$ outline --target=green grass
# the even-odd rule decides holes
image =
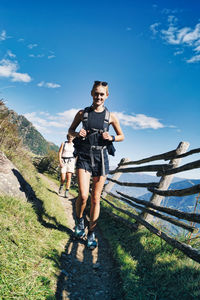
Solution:
[[[23,175],[31,186],[36,197],[36,201],[28,202],[16,198],[5,196],[0,196],[0,225],[1,229],[0,234],[0,299],[29,299],[34,300],[51,299],[55,299],[55,294],[58,277],[60,270],[60,256],[69,238],[66,215],[60,202],[55,192],[40,179],[29,160],[19,160],[17,164],[19,169],[22,169]]]
[[[55,294],[60,268],[60,260],[61,254],[69,238],[67,226],[66,214],[55,192],[39,176],[29,159],[24,154],[23,159],[18,156],[13,157],[13,161],[31,187],[35,196],[36,201],[28,202],[10,197],[0,197],[0,299],[25,299],[32,300],[55,299]],[[103,235],[107,238],[117,263],[126,300],[141,300],[200,299],[200,265],[188,258],[179,251],[174,249],[159,238],[145,229],[134,232],[108,215],[107,211],[109,206],[103,203],[99,221],[99,225],[102,230]],[[74,186],[69,191],[77,197],[77,190]],[[124,217],[130,221],[122,212],[118,214]],[[53,180],[59,187],[59,180]],[[121,204],[122,209],[127,207]]]
[[[124,291],[126,300],[167,299],[182,299],[200,299],[200,265],[188,258],[182,253],[180,251],[176,250],[156,236],[150,233],[147,229],[143,229],[137,232],[134,232],[110,217],[106,212],[106,205],[102,204],[101,214],[99,221],[99,225],[104,235],[108,240],[115,258],[118,264],[122,282],[122,287]]]

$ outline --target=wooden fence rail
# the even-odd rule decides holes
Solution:
[[[146,206],[162,212],[169,214],[181,219],[186,219],[184,220],[200,223],[200,214],[183,212],[179,210],[166,207],[156,205],[149,201],[141,200],[130,196],[120,192],[116,192],[118,193],[124,197],[124,202],[125,200],[125,199],[129,199],[137,203],[139,203]]]
[[[168,175],[178,173],[185,171],[192,170],[200,167],[200,160],[197,161],[183,165],[184,166],[178,167],[170,170],[162,169],[164,170],[159,170],[157,174],[157,176]]]
[[[120,208],[115,206],[113,203],[102,197],[103,200],[105,201],[114,208],[133,218],[147,228],[151,232],[155,234],[167,242],[167,243],[185,253],[186,255],[199,263],[200,263],[200,253],[197,249],[193,248],[170,237],[169,236],[150,224],[143,219],[136,215]]]
[[[181,158],[189,156],[200,152],[200,147],[187,152],[189,145],[187,142],[181,142],[175,150],[138,160],[132,161],[129,159],[122,159],[116,169],[110,172],[113,178],[108,177],[108,182],[105,187],[101,198],[118,211],[122,212],[137,221],[128,225],[135,229],[144,226],[153,233],[157,235],[171,245],[181,251],[194,260],[200,263],[200,252],[197,250],[169,236],[165,233],[156,228],[151,224],[155,217],[163,220],[192,233],[196,233],[199,229],[193,225],[196,223],[200,224],[200,214],[196,213],[186,212],[180,210],[162,206],[160,204],[163,197],[170,196],[180,197],[200,193],[200,184],[197,184],[191,187],[177,190],[168,190],[174,175],[180,172],[200,168],[200,160],[196,161],[180,166]],[[156,172],[156,175],[161,177],[159,182],[138,183],[136,182],[123,182],[119,180],[121,174],[128,173],[137,173],[139,172]],[[137,198],[118,191],[115,194],[110,191],[116,183],[119,186],[145,188],[152,193],[150,200],[148,201]],[[168,164],[161,164],[147,165],[136,167],[126,167],[129,165],[138,165],[152,162],[157,160],[170,160]],[[122,209],[120,203],[128,204],[128,207],[136,209],[136,214],[127,209]],[[115,199],[115,204],[105,196],[110,195],[111,199]],[[113,213],[114,217],[122,219],[122,218]],[[124,218],[124,222],[128,223],[128,221]],[[187,221],[192,222],[192,224],[188,224]],[[186,220],[186,222],[180,221],[182,220]]]
[[[107,180],[112,182],[115,183],[116,183],[121,186],[138,187],[148,187],[146,188],[151,187],[158,187],[159,184],[155,182],[145,183],[135,183],[125,182],[121,182],[117,180],[115,180],[111,178],[107,178]]]
[[[166,171],[171,169],[172,167],[171,165],[167,164],[160,164],[156,165],[148,165],[140,167],[124,168],[120,168],[119,167],[118,172],[124,173],[141,172],[154,172],[152,171],[161,172],[166,172]],[[114,174],[116,171],[114,170],[110,172],[110,174]]]
[[[190,195],[199,193],[200,191],[200,184],[196,184],[198,185],[192,186],[192,187],[179,190],[169,190],[167,191],[159,190],[153,187],[148,187],[148,190],[155,193],[159,195],[166,196],[175,196],[177,197]]]
[[[135,161],[130,161],[123,163],[124,166],[127,165],[135,164],[136,165],[145,163],[150,162],[157,160],[170,160],[174,158],[182,158],[193,154],[200,153],[200,148],[196,148],[196,149],[191,150],[185,153],[177,155],[176,152],[176,150],[173,150],[162,154],[156,155],[150,157]]]
[[[197,228],[191,225],[189,225],[183,222],[165,215],[159,213],[153,210],[148,209],[138,205],[134,203],[133,202],[133,201],[123,197],[120,197],[111,193],[108,194],[111,195],[111,196],[129,204],[129,205],[142,211],[144,211],[152,215],[167,221],[179,227],[181,227],[191,232],[195,232],[198,231]]]

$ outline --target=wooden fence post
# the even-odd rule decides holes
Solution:
[[[170,175],[162,176],[159,183],[158,190],[167,190],[174,176],[174,174]],[[187,142],[180,142],[176,150],[176,155],[178,155],[182,154],[186,152],[190,144]],[[154,203],[152,204],[160,205],[161,202],[163,198],[164,197],[154,193],[153,193],[149,201],[150,202]],[[170,160],[169,164],[172,165],[172,168],[177,168],[179,165],[181,161],[181,158],[175,158],[171,160]],[[149,214],[145,213],[141,213],[140,215],[145,221],[150,222],[153,220],[153,216]],[[141,225],[137,226],[139,227],[143,226]]]
[[[118,180],[122,173],[123,172],[117,172],[117,170],[118,169],[121,168],[123,168],[123,166],[120,165],[123,165],[123,163],[128,162],[131,160],[128,158],[122,158],[117,168],[116,171],[116,173],[113,174],[112,179],[114,180]],[[113,182],[109,181],[104,187],[103,191],[102,196],[103,197],[105,198],[108,192],[110,192],[113,187],[116,184]],[[125,165],[124,168],[125,166],[126,167]]]

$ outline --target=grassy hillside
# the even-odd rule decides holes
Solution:
[[[3,105],[0,105],[0,123],[1,127],[0,136],[0,148],[19,170],[29,186],[31,193],[28,202],[16,198],[5,196],[0,196],[0,276],[0,299],[39,299],[55,299],[55,295],[58,278],[60,271],[60,256],[69,238],[69,232],[67,227],[66,216],[63,210],[63,206],[58,202],[57,195],[51,191],[50,187],[44,184],[32,163],[32,154],[25,150],[18,134],[18,130],[16,125],[11,123],[9,119],[9,115]]]
[[[59,270],[61,253],[69,237],[68,233],[66,218],[62,205],[57,200],[57,195],[51,192],[50,187],[46,186],[38,176],[32,165],[27,161],[16,160],[15,162],[33,189],[31,202],[25,202],[19,199],[5,196],[0,196],[0,224],[1,228],[0,235],[0,299],[55,299],[55,293]]]

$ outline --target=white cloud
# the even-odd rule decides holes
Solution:
[[[30,49],[32,49],[38,46],[38,44],[29,44],[27,47]]]
[[[33,113],[28,113],[24,115],[26,118],[34,124],[34,126],[42,126],[43,128],[52,127],[60,128],[61,127],[65,127],[65,125],[63,121],[62,123],[60,118],[59,120],[59,117],[57,122],[53,121],[49,121],[47,118],[46,120],[44,115],[44,118],[38,117],[39,116],[37,115],[42,113],[31,112]]]
[[[45,56],[44,54],[39,54],[35,55],[33,54],[29,54],[29,57],[36,58],[41,58]]]
[[[3,41],[7,39],[8,37],[5,30],[1,30],[3,31],[0,33],[0,41]]]
[[[200,55],[196,55],[187,60],[187,63],[195,63],[200,61]]]
[[[169,15],[167,19],[169,24],[176,24],[178,20],[178,18],[173,15]]]
[[[34,112],[28,113],[24,115],[40,132],[42,134],[47,138],[45,139],[53,140],[58,139],[63,140],[65,137],[68,130],[75,116],[80,109],[73,108],[63,112],[59,112],[51,115],[48,111]],[[142,130],[149,129],[160,129],[165,127],[176,128],[173,126],[166,126],[161,123],[157,118],[149,117],[143,114],[131,115],[119,112],[114,112],[119,119],[121,125],[128,126],[135,130],[144,129]],[[81,125],[76,129],[80,131]]]
[[[31,77],[26,73],[20,73],[16,71],[19,69],[18,63],[16,62],[17,61],[13,62],[7,59],[2,59],[0,62],[0,77],[10,78],[11,80],[12,81],[17,82],[15,81],[24,82],[29,82],[31,81]]]
[[[76,114],[80,109],[73,109],[72,107],[72,109],[64,111],[65,112],[54,114],[56,115],[52,115],[47,112],[35,112],[24,114],[24,115],[41,133],[45,135],[46,134],[57,135],[62,133],[63,136],[63,132],[67,133],[68,129],[72,122]]]
[[[158,119],[151,117],[149,117],[143,114],[136,114],[135,116],[131,115],[129,115],[119,112],[115,112],[115,113],[119,120],[121,124],[132,127],[134,129],[146,129],[150,128],[155,129],[163,128],[165,127]]]
[[[173,25],[170,25],[167,30],[161,30],[161,36],[168,44],[175,45],[186,46],[190,48],[194,51],[200,51],[200,46],[199,48],[200,40],[200,23],[199,23],[197,24],[196,25],[194,29],[193,29],[189,27],[184,27],[180,29],[179,29]]]
[[[167,14],[172,14],[177,13],[177,10],[176,9],[172,9],[164,8],[161,13],[164,14],[169,15]]]
[[[72,109],[64,111],[64,112],[56,114],[63,119],[65,119],[67,123],[71,123],[73,120],[76,114],[80,109],[76,109],[72,108]]]
[[[12,75],[12,81],[17,82],[29,82],[31,81],[31,77],[26,73],[13,72]]]
[[[57,56],[53,55],[49,55],[48,58],[49,59],[55,58]]]
[[[131,31],[133,29],[130,27],[126,27],[126,31]]]
[[[174,56],[178,56],[177,55],[183,54],[184,51],[182,50],[176,50],[178,51],[174,52]]]
[[[162,39],[166,41],[169,44],[175,45],[179,45],[181,41],[180,35],[178,34],[177,33],[177,27],[175,27],[171,25],[167,30],[161,30],[161,35]]]
[[[51,113],[45,112],[34,112],[25,114],[25,117],[30,121],[36,126],[41,126],[47,129],[48,128],[68,128],[72,122],[75,116],[80,109],[77,109],[73,108],[63,112],[57,113],[54,115],[49,114]],[[166,127],[166,126],[161,123],[157,118],[150,117],[143,114],[130,115],[119,112],[115,112],[115,114],[118,118],[120,122],[122,125],[131,127],[136,130],[141,129],[158,129]]]
[[[40,116],[41,115],[49,116],[50,114],[47,112],[39,112]]]
[[[41,82],[36,85],[40,87],[53,88],[59,88],[62,86],[60,84],[48,82],[41,81]]]
[[[7,56],[9,56],[11,58],[15,58],[17,56],[14,54],[9,50],[7,52]]]
[[[190,28],[188,28],[188,32],[183,36],[183,43],[186,43],[190,45],[193,45],[193,42],[198,41],[200,38],[200,23],[196,24],[196,25],[194,30],[193,30]]]
[[[151,25],[150,26],[150,30],[152,31],[153,35],[156,35],[158,33],[158,29],[157,29],[160,24],[161,23],[156,22],[158,23],[155,23]]]
[[[198,46],[193,50],[196,52],[200,52],[200,45]]]
[[[36,85],[40,87],[44,86],[45,82],[44,84],[44,81],[42,81]]]
[[[59,84],[48,82],[47,81],[46,86],[49,88],[58,88],[62,86]]]
[[[185,26],[180,28],[178,26],[178,19],[176,16],[172,15],[173,11],[166,9],[162,12],[165,14],[171,14],[169,15],[167,17],[167,28],[161,28],[161,24],[159,23],[155,23],[151,25],[150,24],[150,29],[152,32],[154,37],[159,34],[160,38],[164,40],[167,44],[172,45],[178,45],[180,49],[174,53],[175,56],[183,53],[185,47],[191,51],[200,52],[200,23],[197,23],[193,28]],[[186,59],[186,62],[190,63],[199,62],[199,58],[197,54],[190,59]],[[158,29],[158,25],[160,25],[159,27]]]

